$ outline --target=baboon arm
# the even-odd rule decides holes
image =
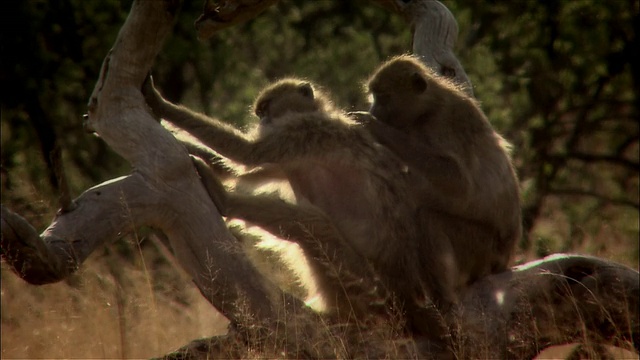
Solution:
[[[236,186],[245,187],[255,187],[271,181],[288,180],[287,176],[281,168],[277,166],[269,166],[267,165],[252,171],[242,174],[237,177],[238,183]]]
[[[257,226],[281,238],[297,243],[302,249],[309,260],[311,267],[320,273],[319,284],[329,294],[334,294],[336,298],[327,300],[340,308],[344,305],[359,314],[365,314],[372,309],[366,306],[362,309],[359,304],[375,304],[379,302],[384,286],[377,280],[369,263],[361,256],[344,240],[343,236],[324,213],[315,207],[290,204],[271,196],[238,195],[227,192],[204,161],[195,158],[194,163],[211,198],[224,216],[240,219]],[[355,303],[350,302],[351,297],[360,300]]]
[[[302,206],[288,203],[275,197],[265,195],[264,196],[227,194],[226,211],[228,217],[241,219],[258,226],[269,232],[299,244],[302,248],[309,251],[315,255],[326,257],[328,253],[334,253],[338,251],[351,251],[343,239],[341,233],[333,225],[330,219],[321,211],[311,206]]]
[[[192,155],[191,158],[194,165],[209,196],[212,200],[214,204],[218,209],[221,215],[225,216],[227,195],[223,185],[215,176],[212,169],[208,166],[206,162],[199,158]]]
[[[183,106],[174,104],[164,99],[154,86],[151,77],[148,77],[142,87],[142,92],[148,105],[156,116],[164,119],[185,130],[197,138],[205,144],[229,159],[248,165],[254,165],[251,154],[253,146],[252,142],[243,133],[231,126],[215,119],[206,116],[193,111]]]
[[[302,156],[316,156],[317,148],[334,143],[335,139],[327,135],[322,127],[308,128],[303,129],[304,136],[300,136],[298,129],[294,129],[265,136],[257,140],[252,140],[245,134],[230,125],[191,110],[183,106],[174,104],[164,99],[154,86],[150,76],[143,85],[142,90],[148,105],[157,117],[161,117],[198,138],[201,142],[225,157],[242,164],[250,166],[257,166],[275,163],[281,163]],[[319,137],[321,141],[310,144],[306,135]]]
[[[250,196],[229,194],[227,202],[227,212],[229,217],[241,219],[259,227],[281,238],[297,243],[303,250],[312,267],[321,273],[321,279],[332,279],[327,281],[320,280],[322,287],[334,289],[329,291],[338,298],[327,301],[345,302],[350,310],[362,315],[370,313],[386,295],[386,286],[380,281],[370,263],[347,243],[343,236],[324,213],[315,207],[295,205],[267,196]],[[355,302],[348,299],[358,299]],[[363,309],[361,304],[367,304]]]
[[[332,224],[331,220],[320,210],[310,206],[303,206],[287,203],[277,197],[269,196],[241,195],[228,193],[206,163],[197,157],[191,157],[207,192],[222,215],[228,217],[241,219],[261,227],[267,231],[295,242],[304,248],[309,248],[313,253],[317,252],[314,248],[318,246],[318,239],[322,239],[330,248],[339,248],[347,246],[340,233]]]

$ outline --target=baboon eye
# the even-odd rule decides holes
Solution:
[[[455,78],[456,74],[456,72],[454,68],[446,67],[442,67],[441,74],[442,72],[442,75],[448,78]]]
[[[426,90],[428,85],[426,80],[422,77],[422,75],[418,73],[414,73],[413,75],[412,73],[411,83],[413,88],[417,93],[421,93],[425,91]]]
[[[299,90],[302,95],[311,99],[315,98],[314,97],[313,89],[310,83],[304,83],[299,86]]]
[[[269,104],[269,101],[261,101],[256,108],[255,113],[257,116],[261,118],[265,116],[267,112]]]

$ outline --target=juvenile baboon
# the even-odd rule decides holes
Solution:
[[[403,302],[411,320],[420,315],[412,312],[422,309],[418,301],[426,301],[424,294],[435,297],[449,292],[446,264],[442,264],[438,243],[432,247],[419,243],[415,218],[416,206],[411,197],[410,180],[400,159],[373,139],[367,130],[336,109],[326,97],[308,82],[288,78],[266,88],[255,102],[255,114],[261,119],[256,138],[252,138],[227,125],[166,101],[154,89],[147,86],[144,91],[148,103],[156,114],[191,133],[220,154],[234,161],[251,166],[279,166],[292,187],[298,205],[294,209],[283,206],[276,210],[273,200],[262,197],[228,196],[221,206],[226,216],[239,218],[277,232],[283,229],[280,223],[290,218],[304,225],[301,212],[313,212],[306,219],[324,217],[328,220],[311,221],[314,231],[324,233],[321,223],[330,222],[340,236],[328,235],[317,236],[313,241],[291,237],[295,241],[302,241],[301,246],[310,253],[319,251],[307,247],[319,245],[339,257],[354,256],[343,261],[356,273],[363,263],[371,263],[382,281]],[[437,332],[434,327],[425,331]]]
[[[521,234],[521,216],[518,180],[511,161],[508,144],[493,128],[475,100],[449,81],[435,74],[416,57],[403,55],[386,62],[375,71],[368,82],[368,88],[373,98],[370,112],[373,118],[366,125],[376,139],[400,157],[419,181],[412,187],[414,195],[419,201],[425,228],[435,228],[450,240],[454,249],[460,280],[471,282],[490,273],[501,272],[507,268]]]

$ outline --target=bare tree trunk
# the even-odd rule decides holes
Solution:
[[[131,175],[109,181],[88,190],[75,200],[77,207],[72,211],[58,214],[49,227],[39,236],[25,220],[2,207],[2,248],[6,258],[26,281],[37,285],[61,280],[74,271],[98,247],[114,239],[121,234],[134,231],[141,226],[150,226],[165,233],[179,262],[192,277],[206,298],[223,314],[233,322],[241,323],[241,317],[249,317],[260,323],[276,318],[275,304],[281,308],[283,302],[293,306],[300,306],[257,272],[245,257],[237,240],[228,232],[224,222],[205,191],[184,147],[150,115],[140,91],[141,85],[172,26],[180,1],[135,1],[128,18],[121,30],[113,48],[104,61],[101,73],[90,100],[86,128],[99,134],[109,146],[131,163],[135,170]]]

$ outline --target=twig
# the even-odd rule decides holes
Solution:
[[[62,152],[59,144],[55,144],[55,145],[49,156],[53,167],[53,171],[55,175],[60,195],[58,200],[60,213],[66,213],[74,210],[78,206],[73,202],[62,160]]]

